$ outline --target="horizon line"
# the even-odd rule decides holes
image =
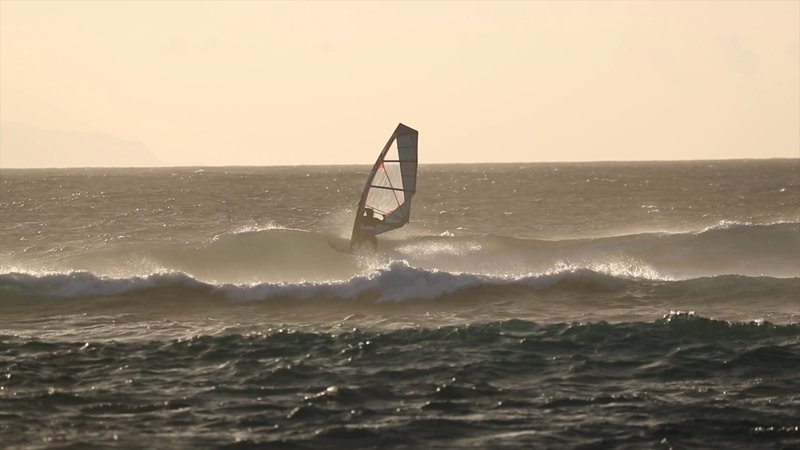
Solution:
[[[680,159],[652,159],[630,160],[592,160],[570,161],[491,161],[469,162],[439,162],[421,163],[418,165],[482,165],[497,164],[501,165],[524,164],[575,164],[598,163],[602,164],[613,163],[669,163],[739,161],[800,160],[800,156],[796,157],[726,158]],[[140,166],[71,166],[49,167],[3,167],[0,163],[0,170],[47,170],[70,169],[169,169],[192,168],[196,169],[215,168],[260,168],[273,167],[277,168],[284,167],[330,167],[353,166],[371,166],[373,163],[333,163],[329,164],[283,164],[265,165],[243,164],[217,165],[162,165]]]

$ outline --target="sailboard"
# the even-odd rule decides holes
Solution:
[[[381,222],[371,227],[375,235],[381,234],[401,227],[410,221],[411,201],[416,191],[418,158],[418,131],[400,123],[395,130],[380,153],[370,172],[358,204],[350,241],[350,249],[355,248],[364,227],[362,219],[367,209],[371,209]]]

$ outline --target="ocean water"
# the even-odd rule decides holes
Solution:
[[[115,169],[0,170],[0,447],[9,449],[90,448],[408,448],[718,448],[800,448],[800,159],[730,161],[540,164],[421,165],[410,225],[380,237],[378,253],[340,254],[327,243],[346,240],[368,166]]]

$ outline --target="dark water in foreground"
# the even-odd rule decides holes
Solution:
[[[381,239],[380,253],[349,256],[332,250],[327,241],[346,237],[366,167],[0,170],[0,447],[12,449],[199,448],[651,448],[788,449],[800,446],[800,160],[715,162],[422,166],[410,225]]]
[[[141,447],[312,448],[359,447],[451,448],[468,447],[507,448],[619,447],[626,448],[787,448],[800,445],[797,410],[800,403],[800,326],[763,323],[728,323],[679,313],[651,323],[536,324],[524,321],[375,332],[357,330],[328,333],[276,329],[250,334],[234,334],[162,341],[83,343],[38,341],[5,336],[0,341],[6,374],[1,414],[6,445],[44,448],[69,444],[77,448]]]
[[[1,414],[6,445],[39,448],[70,446],[77,448],[555,448],[787,448],[800,446],[797,411],[800,404],[800,326],[763,323],[729,323],[679,313],[650,323],[537,324],[525,321],[373,332],[355,330],[330,333],[297,331],[290,328],[162,341],[82,343],[41,341],[7,336],[0,339],[6,376]]]

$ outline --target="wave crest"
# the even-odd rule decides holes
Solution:
[[[582,267],[564,262],[543,273],[522,275],[492,275],[468,273],[458,273],[414,267],[405,261],[394,261],[386,265],[346,280],[238,284],[204,282],[184,273],[162,273],[124,278],[105,277],[86,272],[55,274],[8,273],[0,275],[0,292],[13,295],[65,298],[117,296],[145,292],[154,299],[160,294],[181,294],[189,298],[205,296],[251,301],[256,300],[283,299],[305,300],[317,298],[374,300],[379,301],[429,300],[453,295],[495,297],[524,295],[534,291],[558,291],[597,294],[649,287],[660,287],[671,295],[690,292],[700,295],[704,291],[769,289],[776,279],[765,278],[759,283],[752,283],[753,278],[735,276],[674,280],[659,277],[645,267],[629,266],[614,266]],[[800,278],[782,281],[789,286],[796,286]]]
[[[37,275],[22,273],[11,273],[0,275],[0,289],[31,295],[72,298],[76,297],[113,296],[142,291],[177,288],[212,293],[221,293],[233,300],[260,300],[274,298],[287,298],[307,299],[315,297],[328,297],[344,299],[368,298],[383,301],[398,301],[414,299],[433,299],[469,289],[483,287],[511,287],[537,289],[545,289],[557,286],[571,288],[615,289],[623,286],[633,273],[618,273],[574,266],[564,263],[545,273],[520,276],[505,276],[450,272],[413,267],[407,261],[393,261],[387,265],[350,279],[321,282],[280,283],[218,284],[203,282],[183,273],[159,273],[141,277],[117,278],[102,277],[88,272]]]

